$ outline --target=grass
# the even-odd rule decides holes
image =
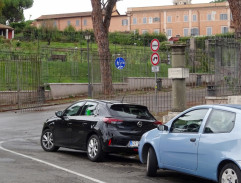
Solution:
[[[86,48],[87,46],[86,42],[76,43],[71,43],[51,42],[51,46],[47,46],[47,42],[39,41],[26,42],[15,40],[0,40],[0,51],[17,51],[21,53],[36,53],[41,52],[41,74],[40,83],[88,83],[88,73],[87,52],[73,51],[75,52],[55,51],[53,52],[50,48]],[[125,82],[125,78],[130,77],[153,77],[156,75],[151,70],[152,67],[150,59],[152,53],[149,47],[133,46],[125,46],[115,45],[111,44],[110,48],[112,55],[111,63],[112,75],[112,79],[114,83]],[[26,64],[29,62],[23,62],[21,67],[17,66],[17,62],[9,62],[11,59],[11,52],[6,58],[5,53],[0,53],[0,77],[1,91],[8,90],[16,90],[18,78],[17,73],[23,73],[20,79],[25,83],[31,83],[34,75],[37,71],[32,69],[37,67]],[[92,66],[90,69],[91,77],[93,82],[97,83],[101,81],[101,76],[99,59],[94,57],[90,56],[90,65],[92,62]],[[118,70],[114,64],[115,59],[120,56],[126,60],[126,67],[122,70]],[[51,54],[66,54],[67,58],[66,62],[49,60]],[[167,71],[170,65],[164,64],[160,64],[160,71],[157,75],[157,77],[167,77]],[[97,44],[92,43],[90,44],[91,56],[93,52],[97,52]],[[167,54],[163,53],[159,53],[161,58],[165,58]],[[46,48],[44,52],[40,48]],[[13,89],[10,85],[15,87]]]

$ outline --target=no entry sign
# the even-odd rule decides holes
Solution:
[[[160,46],[159,40],[157,39],[153,39],[151,42],[151,50],[154,52],[158,51],[158,50]]]
[[[159,54],[157,53],[153,53],[151,57],[151,61],[152,65],[156,66],[157,65],[159,64],[160,58]]]

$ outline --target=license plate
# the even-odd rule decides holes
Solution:
[[[139,141],[129,141],[129,147],[138,147],[139,143]]]

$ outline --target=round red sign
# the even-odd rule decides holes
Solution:
[[[158,39],[153,39],[151,42],[151,50],[154,52],[158,51],[159,47],[160,47],[160,43]]]
[[[156,66],[157,65],[159,64],[160,58],[159,54],[157,53],[153,53],[151,57],[151,61],[152,65]]]

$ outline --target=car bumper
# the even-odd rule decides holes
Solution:
[[[136,154],[138,154],[138,147],[130,147],[126,146],[112,145],[106,145],[108,146],[104,146],[103,149],[105,152],[121,153]]]

